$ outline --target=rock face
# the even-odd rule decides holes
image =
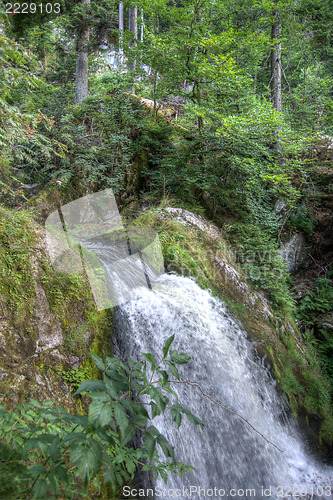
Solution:
[[[219,229],[214,225],[210,223],[201,216],[187,210],[179,208],[168,207],[161,210],[160,213],[161,216],[165,215],[169,215],[172,219],[177,221],[185,225],[191,226],[195,229],[205,232],[210,238],[215,239],[221,239],[222,235]]]
[[[14,395],[14,400],[18,401],[23,397],[31,396],[41,399],[50,399],[56,395],[69,404],[68,389],[56,374],[56,365],[69,367],[70,363],[66,355],[59,352],[58,348],[63,345],[64,337],[61,323],[55,312],[51,311],[46,293],[41,283],[41,278],[43,274],[40,261],[41,257],[45,255],[44,240],[39,235],[31,265],[33,272],[31,279],[31,288],[35,288],[33,296],[26,301],[25,307],[20,306],[20,311],[23,321],[19,321],[10,305],[4,304],[6,311],[0,312],[0,354],[1,358],[0,367],[0,386],[3,394],[11,391]]]
[[[78,367],[89,355],[89,348],[98,329],[93,326],[96,322],[94,307],[89,288],[83,277],[54,272],[48,260],[45,231],[22,213],[14,215],[1,208],[0,227],[0,275],[2,279],[0,285],[0,403],[5,394],[12,394],[11,398],[12,402],[33,397],[40,400],[47,399],[54,399],[64,406],[70,407],[74,404],[70,389],[62,375],[65,371]],[[88,317],[93,318],[90,325]]]
[[[44,290],[40,284],[38,283],[36,287],[36,294],[35,305],[37,325],[37,333],[38,331],[35,347],[35,352],[38,353],[55,349],[63,344],[64,338],[61,326],[59,319],[55,317],[55,315],[51,313],[49,304]]]
[[[306,243],[305,238],[302,233],[295,233],[284,245],[280,247],[279,252],[283,260],[288,266],[288,271],[292,274],[298,271],[302,267],[306,265],[308,257],[308,247]]]

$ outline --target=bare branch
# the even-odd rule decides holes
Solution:
[[[257,433],[267,442],[283,453],[284,451],[277,446],[268,439],[259,431],[246,419],[241,415],[235,411],[221,404],[208,394],[204,392],[200,385],[198,383],[189,381],[187,380],[169,380],[169,383],[180,383],[187,384],[189,385],[198,387],[202,394],[209,399],[222,408],[236,415],[242,419],[244,421]],[[159,381],[154,382],[155,383]]]

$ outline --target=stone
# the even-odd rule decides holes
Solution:
[[[296,272],[301,268],[307,264],[308,258],[308,247],[304,235],[300,233],[294,233],[291,237],[286,243],[282,245],[278,251],[282,259],[288,266],[288,271],[292,274]]]

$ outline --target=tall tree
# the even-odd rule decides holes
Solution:
[[[134,40],[130,42],[130,46],[136,45],[136,41],[138,37],[137,13],[137,6],[133,6],[135,7],[129,9],[129,31],[133,33]],[[136,59],[133,60],[132,68],[135,72],[136,66]]]
[[[75,80],[76,84],[75,91],[75,104],[82,103],[89,93],[88,88],[88,49],[90,34],[90,28],[87,16],[84,16],[83,21],[77,32],[77,48],[76,71]],[[88,10],[90,6],[90,0],[81,0],[81,2]]]
[[[123,63],[123,43],[124,23],[124,5],[122,1],[121,2],[120,0],[118,9],[119,13],[119,20],[118,24],[119,34],[119,62],[121,66]]]
[[[280,13],[277,7],[277,0],[274,1],[275,5],[274,18],[272,23],[271,32],[271,39],[272,43],[271,52],[271,78],[270,82],[272,105],[278,112],[282,112],[282,78],[281,55],[281,28]]]

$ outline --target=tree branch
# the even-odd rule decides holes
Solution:
[[[284,451],[277,446],[268,439],[259,431],[246,419],[241,415],[235,411],[221,404],[208,394],[205,392],[203,390],[199,384],[195,382],[193,382],[186,380],[170,380],[167,382],[172,383],[180,383],[198,387],[202,394],[209,399],[222,408],[236,415],[242,419],[245,422],[257,433],[267,442],[283,453]],[[155,381],[154,383],[158,382],[159,381]]]

